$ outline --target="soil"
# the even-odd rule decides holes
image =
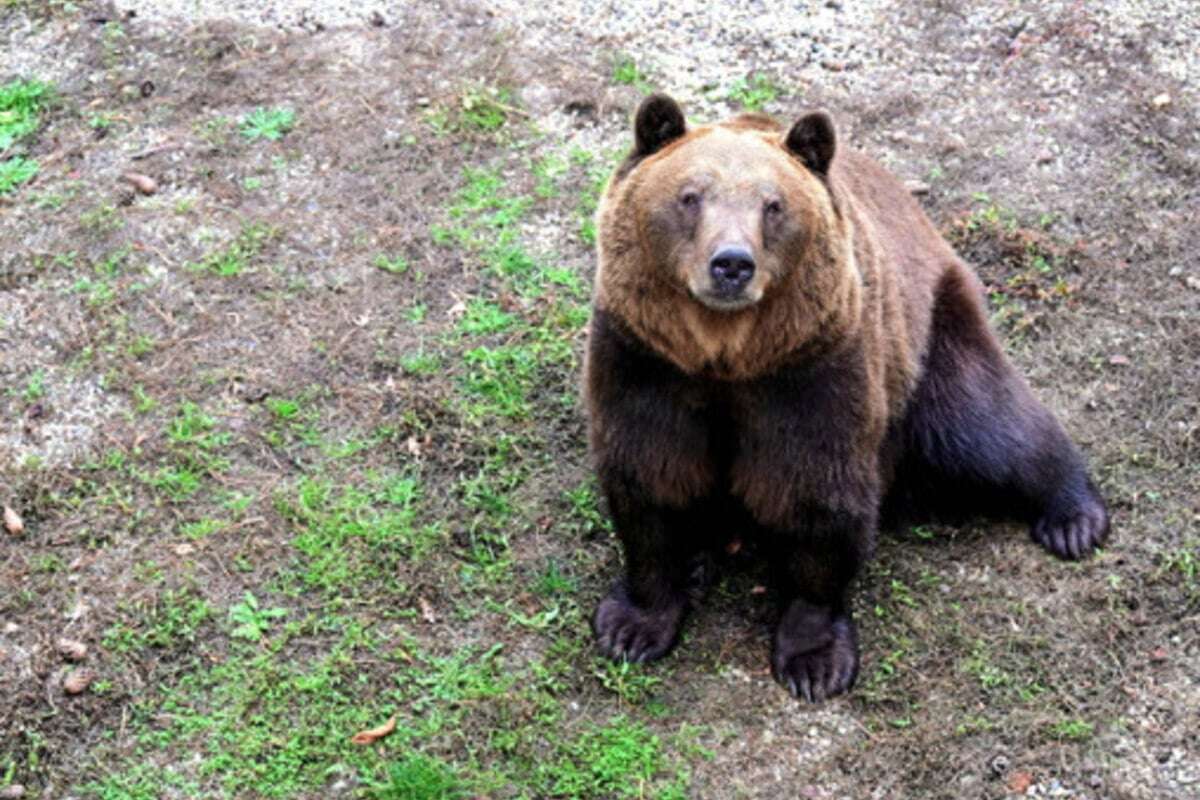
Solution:
[[[925,798],[1193,798],[1200,795],[1200,121],[1200,15],[1192,3],[940,2],[812,3],[767,15],[755,4],[634,6],[419,3],[341,4],[17,3],[0,9],[0,82],[36,78],[56,87],[38,132],[22,146],[41,165],[35,179],[0,198],[0,501],[23,518],[21,534],[0,533],[0,794],[30,797],[401,797],[372,787],[412,750],[453,766],[464,792],[493,797],[667,795],[672,780],[686,797]],[[689,623],[685,643],[663,663],[620,675],[595,658],[586,616],[620,569],[617,545],[586,499],[591,483],[577,383],[586,298],[562,287],[589,286],[594,265],[586,221],[605,165],[630,144],[629,116],[650,86],[674,93],[694,120],[717,118],[747,104],[746,86],[761,86],[765,111],[786,117],[816,105],[832,111],[844,143],[869,151],[915,187],[932,218],[984,278],[1010,354],[1085,453],[1114,515],[1111,546],[1077,566],[1053,561],[1013,525],[930,527],[888,535],[858,591],[864,675],[850,696],[812,707],[795,703],[766,674],[765,608],[753,568],[721,583]],[[323,749],[283,780],[211,756],[236,740],[181,727],[185,706],[214,720],[225,696],[196,688],[210,672],[262,656],[286,664],[334,663],[367,729],[396,712],[402,729],[367,753]],[[354,532],[326,562],[304,548],[326,509],[304,492],[360,490],[373,499],[355,514],[382,513],[381,476],[416,476],[421,493],[410,541],[375,564]],[[621,724],[652,732],[662,769],[620,790],[521,777],[564,756],[557,738],[587,743],[592,727]],[[499,196],[532,198],[513,228],[522,249],[572,278],[539,295],[493,264],[496,204],[470,207],[462,188],[483,172],[499,178]],[[420,681],[431,665],[496,646],[511,676],[539,676],[538,692],[444,696]],[[496,352],[525,342],[537,354],[524,413],[479,412],[479,342]],[[303,697],[271,707],[269,680],[230,729],[254,727],[265,708],[283,708],[279,736],[305,718]],[[276,140],[244,136],[241,122],[257,108],[292,108],[296,122]],[[283,615],[261,618],[261,641],[233,632],[247,592]],[[570,588],[544,597],[533,587],[560,568]],[[480,300],[511,319],[470,328]],[[122,175],[150,175],[158,191],[143,196]],[[241,258],[237,272],[221,275],[213,254]],[[422,729],[432,707],[456,724]],[[83,669],[92,681],[70,693],[63,681]],[[342,557],[360,578],[333,584]],[[538,170],[553,162],[551,190]]]

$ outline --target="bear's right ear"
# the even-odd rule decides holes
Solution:
[[[657,93],[645,98],[639,106],[635,119],[635,156],[642,157],[650,155],[669,142],[683,135],[686,131],[686,123],[682,112],[675,100],[665,94]]]
[[[827,176],[836,148],[836,136],[832,120],[826,111],[821,110],[808,113],[799,119],[791,128],[785,138],[785,144],[788,150],[800,158],[809,169],[823,176]]]

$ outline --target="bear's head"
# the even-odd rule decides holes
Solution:
[[[748,379],[769,370],[805,346],[817,344],[857,322],[860,280],[855,269],[849,222],[840,208],[832,172],[836,138],[830,117],[822,111],[805,114],[786,131],[765,115],[745,115],[717,124],[689,128],[677,103],[666,95],[648,96],[635,115],[635,148],[611,178],[598,213],[597,307],[619,318],[640,339],[684,371],[728,379]]]

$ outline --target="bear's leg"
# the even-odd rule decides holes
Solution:
[[[1087,474],[1082,458],[1052,414],[1034,398],[1026,383],[1011,366],[987,324],[976,285],[958,268],[948,271],[939,288],[924,375],[911,403],[904,434],[905,454],[897,470],[897,480],[934,512],[947,511],[959,516],[981,512],[1028,521],[1033,539],[1060,558],[1077,559],[1088,554],[1105,540],[1109,526],[1105,504]]]
[[[862,560],[859,544],[869,538],[860,525],[842,523],[821,526],[778,542],[774,559],[781,614],[772,643],[771,665],[774,678],[794,695],[815,703],[848,691],[853,685],[858,674],[859,656],[856,629],[850,614],[847,590]]]
[[[709,538],[700,504],[684,511],[654,504],[639,487],[622,480],[603,481],[615,527],[623,544],[626,575],[616,582],[597,608],[593,618],[593,627],[600,649],[611,658],[639,662],[654,660],[666,654],[675,643],[689,604],[691,592],[701,578],[703,549]]]

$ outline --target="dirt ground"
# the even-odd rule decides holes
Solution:
[[[0,798],[457,797],[1200,798],[1200,145],[1195,48],[1200,22],[1188,3],[1010,3],[879,2],[797,5],[784,30],[714,35],[702,53],[682,46],[707,17],[683,13],[657,30],[630,18],[620,29],[545,8],[517,16],[509,4],[398,4],[325,23],[309,15],[272,28],[237,18],[164,21],[108,4],[0,1],[0,79],[51,83],[36,129],[17,145],[38,172],[0,197],[0,499],[23,523],[0,531]],[[1008,351],[1085,452],[1114,516],[1111,546],[1083,564],[1055,562],[1014,526],[923,527],[886,536],[857,593],[864,671],[851,695],[815,707],[795,703],[767,674],[766,611],[753,562],[716,587],[671,657],[649,667],[610,665],[594,652],[586,619],[621,563],[590,474],[577,383],[593,266],[591,215],[603,178],[630,141],[628,121],[642,94],[670,90],[698,121],[754,106],[785,117],[815,105],[832,110],[846,144],[868,150],[913,185],[934,220],[982,274]],[[395,727],[358,744],[350,736],[390,721]],[[154,179],[154,193],[140,192],[129,172]]]

